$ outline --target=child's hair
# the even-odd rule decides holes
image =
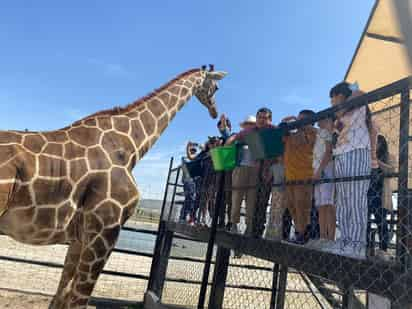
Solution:
[[[376,152],[376,156],[378,160],[384,163],[388,163],[389,155],[388,145],[386,140],[384,136],[380,134],[377,137],[377,143]]]
[[[229,119],[227,117],[226,122],[226,124],[229,129],[233,128],[231,127],[231,123]],[[220,119],[217,124],[218,129],[219,128],[222,122]]]
[[[352,91],[349,83],[345,82],[341,82],[331,88],[329,95],[331,99],[334,96],[341,94],[347,99],[352,95]],[[372,129],[372,117],[371,112],[368,105],[366,105],[366,120],[365,118],[367,128],[370,130]],[[349,111],[351,110],[346,110]]]
[[[299,113],[299,115],[302,115],[309,118],[309,117],[313,117],[317,114],[312,110],[308,109],[303,109],[305,110],[301,110]]]
[[[329,96],[331,98],[337,95],[342,94],[345,98],[349,98],[352,94],[352,90],[350,88],[350,84],[346,82],[340,82],[330,89]]]

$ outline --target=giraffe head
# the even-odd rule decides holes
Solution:
[[[215,98],[215,94],[218,89],[218,85],[217,81],[225,77],[227,73],[223,71],[214,71],[213,65],[210,65],[210,69],[211,70],[207,71],[205,65],[202,69],[205,75],[202,82],[199,86],[194,89],[194,94],[203,105],[208,109],[209,113],[212,118],[217,118],[218,115]]]

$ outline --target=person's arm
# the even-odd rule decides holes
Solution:
[[[332,143],[330,142],[326,142],[326,147],[325,152],[323,156],[320,164],[319,167],[314,173],[313,177],[315,180],[320,179],[321,175],[322,172],[331,161],[332,159]]]
[[[225,145],[230,145],[234,143],[234,142],[238,140],[238,135],[240,134],[235,134],[231,136],[226,140]]]

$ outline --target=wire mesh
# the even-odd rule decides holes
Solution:
[[[314,146],[320,128],[312,125],[322,119],[333,118],[330,135],[334,135],[330,175],[323,174],[318,178],[291,178],[284,169],[290,169],[290,161],[283,156],[283,160],[261,161],[256,165],[255,171],[249,170],[244,178],[257,176],[256,185],[247,182],[239,187],[235,184],[235,175],[239,174],[237,166],[230,177],[232,184],[226,180],[226,201],[222,204],[211,207],[204,203],[199,203],[199,212],[211,219],[214,209],[223,208],[215,244],[233,249],[226,278],[223,308],[376,308],[407,308],[412,302],[408,286],[411,281],[412,211],[410,213],[411,163],[409,148],[411,133],[409,105],[409,81],[404,80],[385,88],[352,100],[350,107],[339,106],[319,113],[302,120],[283,126],[285,136],[293,136],[310,129],[314,131],[314,140],[305,142]],[[316,189],[328,183],[333,190],[329,213],[334,219],[325,223],[325,208],[319,207]],[[201,185],[196,188],[200,200],[214,198],[218,188],[212,177],[205,177]],[[250,211],[247,198],[235,206],[233,195],[236,190],[255,190],[254,211]],[[185,225],[189,225],[196,229],[200,224],[213,228],[210,221],[179,221]],[[265,269],[241,268],[233,265],[244,261]],[[329,228],[332,220],[334,225],[333,239],[325,239],[325,230]],[[291,264],[287,273],[280,271],[274,272],[274,261],[279,261],[281,270]],[[276,180],[274,165],[283,167],[281,180]],[[233,207],[240,207],[240,219],[233,218]],[[291,199],[300,196],[292,208]],[[265,257],[261,266],[258,257]],[[308,206],[304,215],[303,202]],[[251,252],[255,257],[249,256],[244,252]],[[300,149],[295,147],[294,152],[299,153]],[[203,187],[210,189],[206,194]],[[287,144],[288,137],[282,141]]]

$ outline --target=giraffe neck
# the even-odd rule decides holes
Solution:
[[[129,135],[135,146],[137,151],[137,159],[141,159],[146,152],[152,147],[177,113],[190,99],[193,96],[195,88],[200,86],[205,76],[205,72],[201,71],[196,71],[190,74],[184,75],[167,84],[167,87],[161,88],[161,90],[157,91],[143,102],[137,105],[125,114],[130,118],[131,128]]]

